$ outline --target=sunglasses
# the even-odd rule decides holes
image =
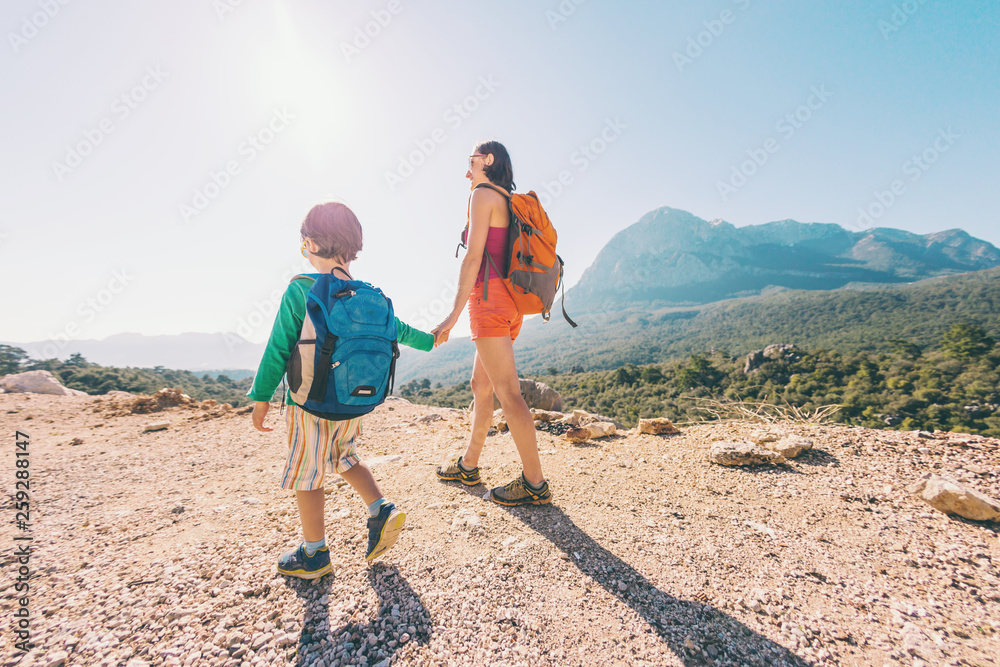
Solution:
[[[473,164],[473,159],[478,157],[483,158],[487,157],[487,154],[474,154],[469,156],[469,165],[470,169],[472,168]]]
[[[304,258],[308,258],[309,255],[306,241],[303,241],[300,250],[301,253]]]

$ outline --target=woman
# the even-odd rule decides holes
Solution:
[[[466,452],[455,461],[436,469],[439,478],[472,486],[480,482],[478,463],[492,420],[494,395],[498,398],[521,460],[523,472],[517,479],[491,490],[488,498],[501,505],[545,504],[551,502],[551,494],[541,469],[533,418],[521,394],[512,345],[521,327],[522,318],[494,266],[505,270],[508,252],[507,237],[510,220],[508,199],[514,188],[512,166],[507,150],[499,142],[490,141],[478,144],[470,157],[466,176],[471,182],[467,242],[468,251],[461,266],[455,304],[451,313],[433,332],[438,343],[445,342],[468,301],[472,339],[477,347],[471,383],[474,399],[470,440]]]

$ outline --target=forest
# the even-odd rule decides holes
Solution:
[[[764,358],[750,370],[745,356],[733,356],[721,350],[690,355],[685,359],[656,364],[626,364],[613,370],[560,372],[554,367],[531,377],[558,390],[564,398],[563,410],[581,409],[607,416],[631,426],[640,418],[663,416],[680,423],[715,419],[736,405],[753,406],[764,404],[794,408],[809,415],[826,406],[840,406],[829,419],[836,422],[879,428],[909,430],[944,430],[1000,437],[1000,348],[979,324],[966,322],[954,324],[932,348],[902,338],[886,341],[887,351],[840,352],[828,349],[800,349],[792,346],[779,358]],[[467,383],[431,386],[430,380],[413,380],[399,387],[400,395],[414,402],[449,407],[467,407],[473,398]]]

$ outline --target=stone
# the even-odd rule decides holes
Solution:
[[[750,443],[730,442],[717,442],[712,445],[708,455],[710,461],[721,465],[734,466],[783,463],[787,460],[780,454]]]
[[[169,428],[169,422],[154,422],[146,425],[143,429],[143,433],[165,430]]]
[[[482,529],[482,524],[480,516],[475,512],[467,508],[461,508],[454,516],[450,528],[451,532],[462,531],[476,531]]]
[[[744,374],[749,374],[760,368],[765,362],[770,361],[785,363],[793,363],[798,361],[802,358],[801,351],[793,345],[789,344],[774,344],[766,346],[763,350],[758,350],[750,353],[747,357],[744,369]]]
[[[6,375],[0,382],[0,386],[8,393],[31,393],[70,396],[88,396],[85,392],[65,387],[59,381],[49,370],[37,370],[22,373]]]
[[[813,443],[812,439],[797,435],[786,435],[778,440],[764,443],[764,446],[778,453],[786,458],[796,458],[803,452],[812,449]]]
[[[429,424],[438,421],[442,421],[444,418],[439,414],[435,413],[431,413],[418,418],[417,418],[414,423],[425,424]]]
[[[56,651],[49,656],[43,664],[47,667],[59,667],[65,664],[69,654],[65,651]],[[41,392],[33,392],[37,394]]]
[[[649,419],[640,419],[638,427],[640,433],[658,435],[667,434],[671,435],[680,433],[679,429],[667,418],[653,418]]]
[[[576,426],[580,425],[590,418],[591,414],[583,410],[574,410],[573,412],[563,417],[560,422]]]
[[[547,411],[561,411],[562,407],[562,396],[555,390],[542,383],[527,379],[520,379],[520,388],[522,393],[529,408],[534,408]]]
[[[559,421],[567,415],[561,412],[541,410],[533,408],[532,407],[531,412],[534,421],[549,422]]]
[[[941,652],[934,646],[930,639],[921,629],[911,622],[905,622],[901,630],[902,640],[902,647],[904,651],[910,655],[919,657],[930,660],[940,660],[942,656]]]
[[[396,454],[381,456],[364,459],[366,463],[369,467],[375,467],[387,464],[401,462],[403,459],[402,455]]]
[[[587,441],[592,438],[599,438],[616,434],[617,428],[613,423],[607,422],[594,422],[571,430],[566,433],[566,439],[573,443],[582,443]]]
[[[494,424],[498,431],[502,432],[506,432],[508,428],[502,409],[499,409],[494,412],[493,416],[493,420]]]
[[[139,396],[134,399],[130,408],[131,414],[145,414],[162,411],[171,407],[196,406],[200,404],[179,389],[173,388],[163,388],[149,396]]]
[[[1000,501],[969,488],[954,480],[934,475],[928,475],[909,488],[910,492],[916,495],[936,509],[949,515],[957,515],[967,519],[979,521],[1000,521]]]

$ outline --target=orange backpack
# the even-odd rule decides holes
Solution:
[[[510,223],[508,229],[508,260],[504,270],[496,266],[488,252],[483,252],[490,266],[501,278],[522,316],[541,313],[546,323],[549,319],[551,308],[559,288],[563,286],[562,314],[573,329],[577,326],[564,310],[563,261],[556,253],[557,234],[534,191],[525,194],[513,194],[490,183],[481,183],[475,187],[488,187],[507,197],[510,213]],[[488,299],[488,281],[484,281],[483,298]],[[468,230],[468,224],[462,241],[464,245]]]

